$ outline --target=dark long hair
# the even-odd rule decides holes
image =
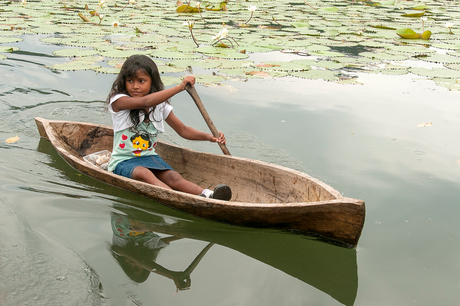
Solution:
[[[139,71],[147,73],[151,78],[152,82],[151,83],[150,93],[157,92],[164,89],[164,85],[161,79],[157,66],[151,58],[145,55],[131,55],[124,63],[119,74],[118,75],[113,84],[110,92],[107,98],[107,103],[109,103],[112,97],[118,94],[128,94],[126,87],[126,79],[129,78],[136,77]],[[149,118],[150,113],[154,111],[155,107],[154,106],[148,114],[144,109],[138,109],[130,110],[130,119],[135,129],[140,124],[139,119],[140,112],[144,112],[145,118]],[[169,103],[169,100],[165,101]]]

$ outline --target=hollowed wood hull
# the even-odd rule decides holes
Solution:
[[[193,215],[207,219],[235,225],[286,230],[319,237],[336,242],[348,247],[355,247],[361,234],[365,217],[365,205],[363,201],[344,197],[336,190],[324,183],[306,174],[287,168],[264,162],[225,155],[198,152],[159,141],[155,148],[157,153],[178,172],[188,179],[206,188],[212,188],[221,182],[231,186],[233,194],[231,201],[221,201],[170,190],[122,177],[100,169],[85,161],[83,157],[89,154],[104,150],[112,151],[113,131],[111,127],[88,123],[50,120],[35,118],[40,135],[50,140],[57,151],[72,167],[85,174],[106,183],[132,192]]]

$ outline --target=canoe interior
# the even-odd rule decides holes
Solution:
[[[341,198],[341,194],[331,187],[303,173],[263,162],[256,162],[242,158],[235,158],[223,155],[198,152],[167,144],[159,141],[155,149],[158,154],[177,171],[187,179],[194,182],[203,187],[212,189],[216,184],[225,183],[232,187],[233,196],[231,201],[253,203],[264,203],[269,204],[313,202],[335,200]],[[62,121],[50,121],[49,123],[59,137],[62,147],[70,153],[80,159],[89,154],[104,150],[112,151],[113,130],[108,126]],[[39,127],[40,136],[47,137],[43,127]]]

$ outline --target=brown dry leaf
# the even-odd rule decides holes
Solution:
[[[17,134],[15,137],[11,137],[5,140],[6,143],[12,143],[16,142],[20,139]]]
[[[262,77],[270,77],[270,74],[268,72],[258,71],[252,71],[250,72],[246,72],[246,75],[250,75]]]
[[[179,0],[177,2],[177,7],[179,7],[183,5],[183,2]]]
[[[425,127],[432,126],[432,125],[431,121],[430,123],[421,123],[416,126],[418,127]]]
[[[262,63],[255,65],[260,68],[276,67],[278,67],[281,65],[271,64]]]

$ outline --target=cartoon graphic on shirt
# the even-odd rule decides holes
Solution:
[[[134,156],[141,156],[142,151],[148,150],[152,150],[152,143],[148,134],[144,133],[140,134],[137,133],[130,138],[130,139],[132,143],[135,150],[131,151],[136,155]]]

